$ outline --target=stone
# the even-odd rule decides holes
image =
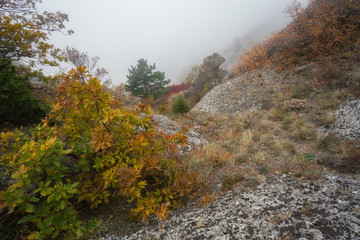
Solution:
[[[286,78],[285,74],[277,73],[272,70],[259,70],[251,73],[246,73],[242,75],[228,80],[216,86],[203,97],[194,107],[191,111],[199,111],[213,113],[223,113],[236,114],[242,111],[247,110],[253,111],[262,109],[263,103],[266,103],[267,89],[270,85],[276,87],[278,82],[282,81]]]
[[[273,223],[274,224],[278,225],[284,221],[290,218],[291,216],[291,212],[290,214],[286,214],[280,213],[278,214],[277,214],[273,216],[267,218],[266,220],[267,220]]]
[[[259,239],[286,239],[285,236],[289,236],[293,239],[337,239],[341,240],[352,239],[358,239],[360,235],[360,220],[354,208],[359,208],[360,196],[357,192],[360,181],[359,176],[339,175],[328,172],[318,179],[310,181],[301,179],[310,187],[298,189],[299,178],[287,175],[283,176],[279,175],[269,177],[256,189],[243,192],[242,188],[236,188],[232,191],[227,192],[217,199],[208,207],[196,207],[196,202],[187,204],[183,208],[175,210],[169,215],[169,219],[161,222],[155,219],[149,221],[149,225],[143,225],[139,231],[129,236],[121,236],[122,240],[149,239]],[[307,215],[301,212],[301,206],[312,205]],[[337,200],[342,196],[343,192],[347,193],[347,200],[339,204]],[[116,234],[101,238],[103,240],[115,239]]]
[[[331,126],[331,131],[337,135],[344,138],[351,140],[360,139],[360,99],[356,99],[358,100],[348,101],[342,104],[336,112],[335,115],[335,121]]]
[[[211,68],[216,69],[218,69],[222,63],[223,64],[225,62],[225,58],[221,56],[217,53],[214,53],[210,56],[206,57],[203,61],[204,65]]]
[[[203,60],[203,64],[199,66],[194,67],[187,77],[187,81],[191,83],[191,86],[185,93],[186,98],[191,100],[193,104],[196,103],[209,91],[216,86],[222,83],[233,76],[233,75],[225,70],[221,69],[220,66],[225,60],[225,59],[217,53],[215,53],[207,57]]]

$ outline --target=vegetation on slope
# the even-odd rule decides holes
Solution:
[[[266,104],[262,110],[246,111],[234,116],[191,112],[177,118],[185,125],[196,127],[209,140],[203,147],[182,158],[178,151],[180,146],[186,144],[185,132],[168,135],[158,131],[147,107],[141,106],[135,110],[128,110],[106,92],[99,80],[87,74],[84,68],[80,67],[61,77],[53,110],[41,124],[34,127],[26,134],[18,130],[0,133],[0,173],[9,178],[1,185],[0,206],[2,213],[1,238],[10,239],[25,237],[32,239],[64,238],[68,239],[87,238],[98,226],[98,222],[84,220],[80,215],[92,208],[102,207],[113,199],[120,200],[122,208],[126,199],[130,204],[130,215],[145,222],[150,214],[155,214],[161,219],[167,218],[169,211],[197,191],[200,181],[216,191],[220,182],[223,190],[227,190],[239,184],[249,187],[255,186],[268,174],[294,174],[298,177],[312,179],[319,176],[324,169],[320,164],[349,172],[357,172],[360,158],[359,143],[344,140],[330,134],[322,134],[316,130],[321,126],[330,126],[334,120],[334,113],[339,104],[347,98],[360,93],[359,82],[342,74],[354,66],[359,59],[359,2],[354,0],[312,1],[307,9],[302,9],[297,3],[288,9],[294,20],[289,26],[262,43],[256,45],[243,56],[235,70],[238,74],[267,67],[273,67],[291,76],[295,73],[287,70],[299,65],[313,64],[315,71],[307,71],[307,80],[289,82],[277,89],[275,85],[267,86]],[[205,205],[214,200],[220,193],[208,191],[200,200],[200,205]],[[168,92],[172,97],[184,89],[183,85],[172,88]],[[185,113],[189,109],[183,101],[175,112]],[[2,25],[6,19],[11,26],[11,19],[3,18]],[[11,80],[16,80],[17,76],[11,76]],[[114,218],[110,215],[101,218]],[[324,89],[324,85],[333,87]]]
[[[210,184],[223,181],[223,188],[229,189],[233,184],[240,182],[246,185],[250,183],[256,184],[265,175],[272,173],[292,174],[306,178],[317,178],[323,170],[323,165],[344,172],[355,173],[359,171],[360,159],[359,142],[341,139],[329,133],[318,131],[320,127],[327,128],[334,122],[336,110],[343,101],[360,96],[360,84],[358,76],[351,71],[357,72],[359,68],[360,51],[359,32],[360,28],[359,1],[345,0],[323,1],[311,1],[305,10],[297,2],[289,7],[288,11],[293,20],[287,27],[271,36],[265,41],[255,45],[241,57],[239,62],[234,68],[236,74],[241,75],[247,72],[251,73],[241,84],[248,86],[254,81],[256,86],[264,90],[264,94],[260,95],[249,86],[247,94],[262,103],[262,110],[245,111],[237,115],[217,114],[208,114],[193,112],[188,116],[192,119],[187,123],[198,126],[209,141],[200,151],[194,154],[189,162],[192,168],[199,169],[201,178]],[[269,74],[268,68],[274,68],[286,76],[283,81],[263,82],[264,74]]]
[[[316,0],[310,2],[307,8],[302,8],[300,4],[295,2],[288,7],[288,14],[292,17],[292,22],[286,27],[280,31],[272,35],[265,41],[255,45],[243,55],[240,56],[239,62],[234,69],[237,74],[266,67],[273,67],[284,70],[300,64],[312,63],[325,57],[330,57],[343,52],[344,50],[350,51],[359,46],[360,14],[360,5],[359,1],[353,0]]]
[[[33,128],[28,136],[17,130],[12,132],[1,132],[0,145],[1,166],[6,169],[12,179],[0,195],[2,209],[7,206],[9,213],[21,215],[19,223],[23,224],[22,235],[32,239],[62,238],[71,239],[83,237],[97,225],[95,221],[85,224],[77,217],[78,209],[85,204],[91,208],[95,208],[115,197],[121,197],[132,203],[132,214],[140,220],[146,220],[149,215],[155,213],[160,218],[165,218],[171,208],[180,204],[183,198],[190,196],[196,187],[196,178],[186,172],[178,158],[178,148],[186,142],[186,136],[180,132],[173,135],[166,135],[156,130],[154,124],[149,117],[150,111],[144,106],[130,112],[123,109],[104,89],[99,80],[88,75],[83,67],[63,76],[54,108],[42,124]]]

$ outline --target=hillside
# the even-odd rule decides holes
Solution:
[[[188,126],[206,139],[201,141],[201,148],[192,152],[190,158],[186,160],[190,168],[197,171],[200,178],[211,190],[201,198],[186,204],[184,209],[176,210],[169,215],[168,220],[160,221],[156,218],[151,218],[148,225],[138,225],[136,234],[121,238],[106,234],[102,239],[288,239],[356,239],[360,237],[359,206],[360,194],[357,187],[360,183],[359,101],[356,95],[347,88],[314,87],[313,77],[319,74],[316,68],[309,66],[300,66],[292,70],[278,72],[266,69],[243,74],[215,87],[204,96],[187,117],[177,119],[178,124]],[[359,68],[357,64],[342,76],[350,81],[359,82]]]
[[[354,16],[360,9],[356,1],[334,1],[330,3],[314,0],[306,10],[295,4],[288,9],[294,20],[287,27],[254,46],[241,56],[234,70],[237,76],[219,81],[208,76],[208,83],[218,82],[207,91],[204,80],[194,83],[191,90],[203,96],[187,116],[176,118],[178,124],[188,126],[206,139],[200,149],[191,152],[189,157],[184,160],[191,170],[195,171],[208,188],[206,194],[185,205],[185,209],[177,209],[169,215],[168,220],[161,222],[153,217],[148,225],[139,225],[136,233],[123,238],[108,234],[101,239],[315,239],[360,239],[359,204],[360,194],[357,187],[360,183],[360,68],[359,17]],[[195,69],[189,76],[193,79],[197,78],[199,70]],[[184,94],[193,101],[194,92],[189,91]],[[344,27],[342,31],[338,31],[339,24]],[[341,14],[348,16],[345,20]]]
[[[16,111],[21,104],[32,99],[34,106],[41,109],[40,101],[32,98],[32,93],[50,106],[32,126],[24,113],[22,119],[28,126],[1,124],[0,144],[0,239],[99,239],[103,240],[128,239],[276,239],[295,240],[360,239],[360,2],[356,0],[312,0],[306,9],[294,1],[286,10],[292,19],[289,25],[243,52],[230,72],[226,64],[233,61],[240,48],[225,54],[231,58],[227,60],[217,52],[205,57],[202,63],[192,68],[184,83],[167,87],[164,72],[157,71],[143,59],[131,70],[134,86],[132,94],[125,92],[129,85],[107,86],[81,65],[68,72],[47,79],[48,88],[43,84],[24,84],[31,80],[41,80],[41,71],[28,74],[29,69],[13,66],[10,59],[0,59],[4,67],[1,72],[1,80],[20,89],[19,105],[11,109]],[[24,29],[13,19],[17,11],[3,19],[3,25],[10,28],[9,39],[14,40],[10,33],[16,26],[20,35]],[[24,1],[25,13],[36,6],[30,1]],[[0,3],[0,8],[11,2],[17,6],[16,1]],[[155,80],[164,81],[161,86],[155,86]],[[9,100],[3,107],[9,108],[13,100]],[[25,17],[18,16],[18,20],[27,21]],[[137,85],[140,80],[146,85]]]

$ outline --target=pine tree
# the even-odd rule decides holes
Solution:
[[[165,80],[165,72],[156,71],[155,72],[156,68],[155,64],[149,66],[146,59],[140,59],[135,67],[133,65],[129,71],[129,75],[127,75],[128,80],[125,86],[125,91],[131,91],[133,96],[137,96],[146,99],[157,92],[163,89],[171,80]]]
[[[35,97],[31,94],[31,84],[29,80],[29,76],[24,75],[24,76],[19,75],[17,72],[16,66],[12,65],[11,60],[9,59],[0,59],[0,124],[8,123],[12,124],[16,124],[35,123],[40,120],[45,116],[47,111],[49,110],[49,106],[43,105],[41,104],[40,100]]]

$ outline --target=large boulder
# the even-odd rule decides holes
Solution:
[[[204,66],[212,68],[215,70],[218,70],[221,64],[225,62],[225,58],[221,56],[217,53],[214,53],[210,56],[206,57],[203,61]]]
[[[225,58],[224,58],[217,53],[212,54],[212,55],[205,58],[200,66],[194,67],[186,79],[191,83],[191,86],[187,92],[185,92],[185,96],[192,101],[193,104],[197,103],[206,93],[216,86],[222,83],[227,79],[232,78],[231,74],[227,71],[220,68],[220,65],[225,62]]]

